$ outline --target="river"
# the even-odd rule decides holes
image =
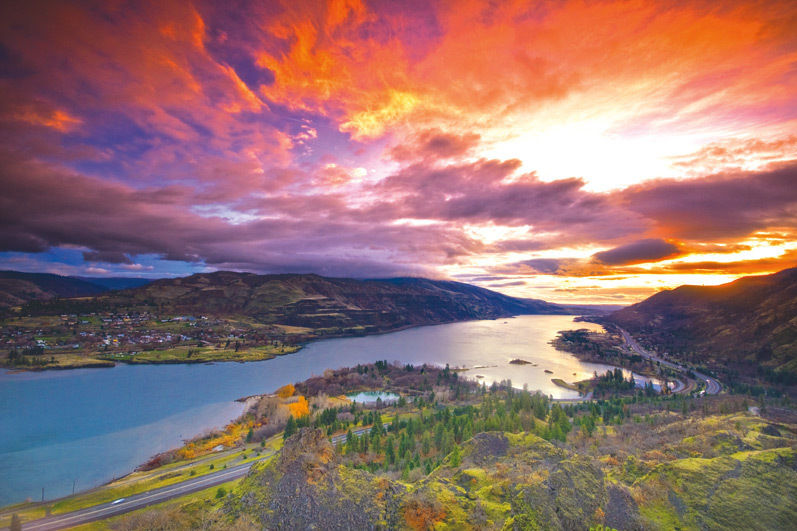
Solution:
[[[427,363],[472,368],[463,374],[488,383],[510,378],[515,386],[524,386],[561,398],[576,397],[577,393],[553,385],[551,377],[572,381],[590,377],[594,371],[603,371],[609,367],[580,361],[571,355],[555,350],[549,343],[558,330],[580,328],[600,329],[597,324],[573,322],[573,316],[521,316],[513,318],[422,327],[381,335],[313,342],[298,352],[263,362],[183,365],[119,365],[113,368],[0,374],[0,506],[30,499],[49,499],[84,490],[128,473],[154,454],[181,445],[183,440],[222,425],[241,414],[243,405],[234,401],[240,397],[271,392],[285,383],[300,381],[329,369],[383,360],[417,364]],[[514,357],[529,361],[528,365],[508,364]]]

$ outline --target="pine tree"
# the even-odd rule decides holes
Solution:
[[[297,432],[297,426],[296,421],[292,415],[288,419],[286,426],[284,430],[283,439],[286,439]]]
[[[461,465],[462,459],[461,451],[459,445],[454,445],[453,449],[450,455],[450,462],[452,467],[458,467]]]

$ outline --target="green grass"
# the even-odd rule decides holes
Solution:
[[[61,499],[44,505],[35,503],[21,504],[5,508],[0,514],[0,527],[9,525],[12,513],[17,513],[25,522],[46,516],[47,508],[53,514],[61,514],[112,501],[116,499],[167,486],[224,469],[225,466],[232,466],[255,461],[268,460],[282,445],[282,437],[278,436],[268,440],[264,448],[258,442],[247,445],[244,450],[238,449],[229,450],[208,456],[204,456],[188,461],[180,461],[168,464],[153,470],[135,472],[108,485]],[[243,454],[247,455],[247,459],[240,459]],[[255,452],[259,450],[263,453],[258,456]]]
[[[575,391],[579,391],[581,390],[577,384],[567,382],[562,379],[558,378],[552,378],[551,382],[560,387],[571,390]]]
[[[223,488],[226,492],[230,492],[242,481],[238,479],[218,485],[180,497],[121,515],[107,519],[93,522],[72,528],[77,531],[102,531],[113,529],[114,525],[123,520],[135,517],[142,514],[173,507],[187,508],[188,505],[201,506],[206,510],[212,510],[220,506],[224,500],[216,497],[219,488]],[[190,510],[186,512],[196,512]]]
[[[301,347],[295,346],[283,346],[277,347],[270,345],[253,347],[245,347],[236,352],[234,349],[222,349],[211,347],[182,346],[169,349],[145,351],[139,352],[135,355],[124,354],[120,356],[108,356],[108,359],[123,361],[127,363],[141,364],[148,363],[196,363],[234,361],[242,362],[272,359],[276,356],[296,352]]]

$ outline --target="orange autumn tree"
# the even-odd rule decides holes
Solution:
[[[295,394],[295,388],[293,384],[288,384],[284,386],[279,388],[276,392],[277,396],[283,399],[291,397]]]
[[[306,398],[300,395],[296,401],[292,403],[288,404],[289,412],[297,419],[310,414],[309,408],[309,404]]]
[[[242,423],[229,423],[222,432],[216,432],[205,438],[192,441],[187,444],[182,448],[178,450],[177,455],[183,459],[191,459],[212,452],[214,448],[220,445],[229,448],[236,446],[244,439],[248,431],[257,426],[254,422],[250,420]]]

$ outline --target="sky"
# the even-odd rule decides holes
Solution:
[[[8,1],[0,7],[0,268],[74,275],[164,277],[219,270],[314,273],[350,277],[422,276],[460,280],[513,295],[562,302],[627,304],[681,284],[717,285],[745,275],[774,272],[797,264],[797,2],[627,1],[478,2],[472,1],[134,1],[63,2]]]

